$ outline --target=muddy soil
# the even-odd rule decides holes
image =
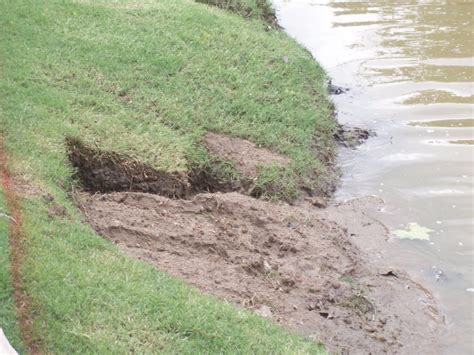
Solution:
[[[179,174],[156,170],[147,165],[125,156],[112,152],[104,152],[92,147],[86,145],[79,140],[74,138],[68,138],[66,142],[68,149],[68,156],[72,166],[75,168],[75,178],[80,180],[83,188],[89,191],[111,192],[112,191],[136,191],[153,193],[163,195],[172,198],[184,198],[189,195],[192,187],[185,177]]]
[[[251,198],[234,192],[230,193],[199,194],[189,200],[180,200],[138,192],[118,192],[107,194],[92,194],[83,192],[76,197],[83,208],[88,221],[100,234],[118,244],[127,254],[150,263],[167,272],[182,279],[204,291],[240,306],[253,310],[258,314],[324,343],[330,351],[338,353],[364,354],[395,353],[429,353],[430,344],[434,344],[443,327],[443,320],[430,293],[414,282],[402,271],[391,269],[377,257],[368,257],[360,248],[362,240],[384,242],[387,233],[383,226],[360,211],[361,205],[353,202],[320,210],[309,203],[295,206],[282,203],[276,204]]]
[[[252,179],[257,176],[257,169],[259,164],[270,164],[285,165],[290,163],[290,159],[284,156],[275,153],[267,149],[261,148],[247,140],[226,136],[211,132],[207,132],[203,138],[203,142],[210,154],[234,162],[236,168],[244,177]]]

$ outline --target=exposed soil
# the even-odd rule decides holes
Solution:
[[[251,179],[255,178],[257,175],[257,166],[260,164],[274,164],[285,165],[290,163],[290,159],[281,155],[275,153],[267,149],[258,147],[253,143],[247,140],[230,137],[211,132],[208,132],[204,137],[203,142],[210,154],[220,157],[227,160],[233,161],[237,170],[245,177]]]
[[[375,258],[371,259],[357,246],[357,240],[375,239],[383,243],[387,230],[359,210],[361,206],[353,203],[322,209],[315,208],[309,203],[298,206],[261,201],[236,193],[197,194],[192,200],[178,200],[150,194],[129,192],[117,192],[108,194],[79,193],[76,197],[82,206],[90,224],[102,235],[116,243],[129,255],[146,261],[171,274],[181,278],[204,291],[256,312],[303,334],[324,342],[330,351],[341,353],[429,353],[429,345],[435,343],[443,324],[443,320],[430,293],[414,282],[402,271],[390,269]]]
[[[253,184],[257,175],[258,164],[271,163],[283,165],[290,163],[290,159],[260,147],[244,139],[234,138],[209,132],[203,138],[202,142],[207,149],[210,155],[216,159],[210,166],[202,167],[191,167],[188,174],[159,170],[125,155],[102,150],[85,144],[78,139],[69,137],[66,141],[68,158],[75,169],[74,177],[79,180],[82,188],[87,191],[104,193],[118,191],[147,192],[175,199],[180,198],[188,199],[198,193],[207,192],[226,192],[237,191],[247,194],[256,194]],[[223,161],[232,161],[241,177],[231,178],[224,174],[218,164]]]
[[[186,174],[155,169],[126,155],[105,151],[89,146],[74,138],[68,138],[66,141],[69,159],[75,170],[74,177],[79,180],[83,189],[93,192],[131,191],[152,193],[171,198],[189,198],[199,192],[233,191],[242,190],[244,185],[242,181],[224,181],[220,178],[218,169],[204,169],[196,168]]]
[[[30,354],[39,354],[39,341],[34,337],[33,332],[32,321],[30,313],[30,300],[25,290],[22,274],[22,267],[25,256],[25,242],[26,238],[23,228],[21,207],[17,193],[7,165],[7,155],[4,149],[2,137],[0,135],[0,182],[2,190],[5,195],[10,221],[8,231],[9,244],[10,248],[11,268],[10,268],[13,290],[13,298],[19,326],[23,341]]]
[[[91,191],[109,192],[112,191],[137,191],[153,193],[173,198],[184,198],[190,193],[191,187],[184,177],[179,175],[157,170],[152,168],[147,165],[132,159],[128,157],[111,152],[103,152],[86,145],[74,138],[69,138],[67,141],[69,159],[76,171],[75,175],[81,182],[84,189]]]

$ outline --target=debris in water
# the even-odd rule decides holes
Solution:
[[[441,281],[445,279],[445,275],[443,271],[436,266],[432,266],[432,272],[434,273],[436,281]]]
[[[349,88],[347,88],[339,86],[332,84],[332,82],[333,81],[329,80],[328,87],[329,93],[332,95],[339,95],[345,93],[349,91]]]
[[[403,230],[396,230],[392,233],[401,239],[420,240],[430,240],[430,233],[434,231],[433,230],[426,227],[421,226],[417,223],[413,222],[409,223],[407,229]]]

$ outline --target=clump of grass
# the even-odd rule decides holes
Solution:
[[[195,0],[198,2],[203,3],[221,8],[238,14],[246,18],[250,18],[263,20],[268,24],[274,27],[278,27],[278,25],[274,10],[271,4],[268,0]]]
[[[255,182],[255,185],[252,190],[252,194],[254,197],[263,198],[274,200],[285,199],[292,199],[296,198],[299,192],[299,187],[295,184],[290,182],[294,182],[294,179],[288,179],[286,175],[292,173],[291,169],[277,165],[266,164],[259,166],[258,173],[258,177]]]

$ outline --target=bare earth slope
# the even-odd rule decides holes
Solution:
[[[376,237],[382,240],[386,235],[385,229],[349,204],[320,210],[308,205],[296,206],[266,202],[236,193],[198,194],[191,200],[175,200],[155,195],[130,192],[118,192],[104,195],[81,193],[78,199],[90,224],[102,235],[118,244],[127,254],[153,264],[209,293],[241,306],[255,310],[259,314],[325,343],[329,351],[357,353],[425,353],[442,328],[443,320],[430,293],[409,279],[403,272],[390,270],[368,258],[356,245],[352,238],[364,239]]]

